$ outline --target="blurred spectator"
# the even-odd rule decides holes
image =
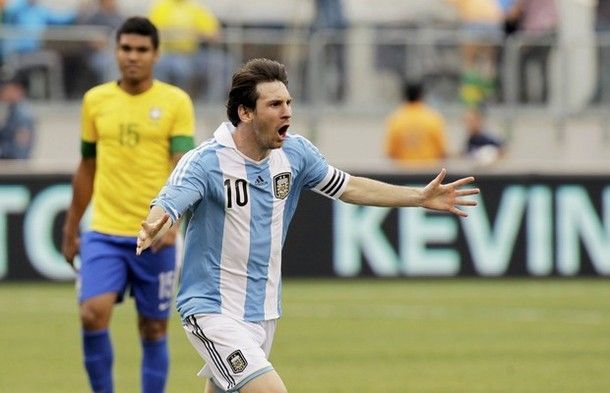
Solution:
[[[35,138],[35,119],[30,108],[25,99],[25,93],[22,79],[17,76],[5,78],[0,81],[0,110],[2,114],[0,118],[0,159],[26,159],[30,158]]]
[[[515,5],[518,0],[499,0],[499,4],[502,10],[503,15],[504,33],[506,37],[517,31],[518,27],[518,19],[514,18],[512,14]]]
[[[75,11],[63,12],[57,12],[39,4],[37,0],[12,0],[6,5],[4,23],[21,30],[18,38],[8,39],[3,42],[2,56],[9,68],[16,72],[22,73],[32,79],[32,75],[41,69],[46,70],[47,74],[45,92],[39,94],[47,94],[55,98],[63,98],[63,72],[61,59],[57,52],[45,49],[42,43],[42,37],[47,27],[51,25],[65,25],[72,24],[77,16]],[[32,81],[28,80],[27,88],[32,89]]]
[[[161,55],[155,69],[155,75],[160,80],[177,85],[195,96],[195,85],[198,76],[212,76],[204,80],[207,97],[215,100],[224,99],[227,92],[232,66],[228,56],[216,46],[220,36],[220,22],[209,9],[192,0],[158,0],[152,7],[149,14],[151,20],[158,28],[162,36]]]
[[[596,31],[600,37],[605,37],[606,39],[600,41],[599,52],[598,70],[599,80],[596,96],[597,100],[605,103],[610,101],[610,0],[598,0],[596,10]]]
[[[347,26],[347,22],[345,17],[341,0],[315,0],[314,15],[311,28],[313,32],[328,30],[332,34],[331,41],[326,45],[324,54],[325,62],[325,85],[332,100],[340,100],[344,97],[345,91],[345,54],[344,45],[341,43],[344,38],[344,31]]]
[[[406,82],[403,90],[404,101],[398,109],[389,117],[386,138],[386,152],[389,157],[401,163],[416,164],[434,164],[447,157],[447,146],[444,122],[441,115],[427,105],[423,100],[423,88],[420,83]]]
[[[5,0],[0,0],[0,24],[5,25],[7,22],[7,13],[6,15],[7,1]],[[0,50],[0,66],[5,63],[4,62],[4,55],[3,50]],[[4,39],[3,39],[1,40],[0,41],[0,48],[4,48]]]
[[[461,49],[462,55],[462,73],[460,93],[461,100],[468,105],[480,105],[493,95],[496,76],[497,46],[503,36],[503,15],[499,3],[495,0],[445,0],[457,8],[458,14],[462,24],[462,45]]]
[[[522,60],[520,65],[521,85],[521,100],[528,102],[546,102],[548,95],[548,67],[551,50],[555,43],[558,20],[558,13],[555,0],[517,0],[509,14],[509,19],[517,22],[518,30],[527,41],[522,49]]]
[[[113,37],[114,33],[123,22],[123,16],[120,12],[116,0],[94,0],[88,9],[78,17],[77,23],[83,25],[88,25],[104,27],[108,29],[107,35],[102,35],[97,39],[88,43],[87,51],[84,55],[87,65],[93,76],[89,87],[114,79],[118,79],[118,72],[113,54],[114,44],[114,40],[108,37]]]
[[[469,158],[474,160],[479,165],[490,165],[504,155],[504,151],[503,143],[497,138],[487,131],[484,122],[484,114],[479,108],[469,107],[465,113],[463,118],[468,137],[464,151],[464,155]]]

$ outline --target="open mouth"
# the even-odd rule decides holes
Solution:
[[[279,128],[281,129],[278,130],[278,134],[283,137],[285,137],[287,133],[289,126],[290,125],[285,125]]]

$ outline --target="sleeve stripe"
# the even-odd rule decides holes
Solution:
[[[169,183],[173,185],[179,184],[186,173],[188,167],[190,163],[194,158],[195,154],[195,150],[191,150],[183,156],[181,160],[178,163],[169,179]]]
[[[325,186],[321,189],[319,191],[324,193],[328,191],[326,190],[333,187],[332,186],[336,180],[337,178],[337,169],[333,168],[333,174],[331,178]]]
[[[329,170],[325,178],[329,180],[324,180],[316,187],[311,190],[332,199],[338,199],[342,194],[346,187],[348,183],[350,178],[349,174],[331,166],[329,166]]]
[[[337,171],[341,173],[340,174],[339,179],[336,185],[331,188],[328,192],[331,197],[334,197],[338,190],[339,190],[342,188],[345,178],[345,173],[341,171]]]
[[[326,186],[330,185],[326,190],[322,190],[322,192],[326,193],[331,196],[334,195],[334,192],[339,189],[342,184],[343,179],[342,172],[342,171],[335,169],[335,172],[332,179],[331,180]]]

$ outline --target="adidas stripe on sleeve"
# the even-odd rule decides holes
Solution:
[[[347,173],[336,168],[332,166],[328,165],[328,170],[326,175],[322,181],[315,187],[312,190],[318,193],[334,200],[338,199],[342,195],[346,188],[349,181],[350,175]]]

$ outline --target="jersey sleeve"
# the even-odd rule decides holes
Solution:
[[[172,154],[179,153],[184,153],[194,148],[195,118],[193,104],[189,96],[185,94],[182,95],[177,104],[175,119],[174,124],[170,131],[170,149]]]
[[[304,138],[301,138],[306,171],[304,183],[306,188],[308,188],[315,192],[332,199],[338,199],[344,192],[349,182],[350,175],[328,164],[325,158],[313,144]]]
[[[173,222],[178,221],[183,214],[203,198],[206,192],[206,183],[207,175],[202,166],[197,160],[199,156],[196,150],[191,150],[183,156],[171,174],[165,185],[161,190],[156,198],[151,202],[151,206],[161,206],[169,215]]]
[[[177,103],[175,119],[172,129],[170,131],[170,137],[183,136],[188,136],[193,137],[195,130],[195,118],[193,104],[189,96],[184,93],[180,98]]]
[[[82,141],[93,143],[97,142],[97,135],[95,129],[95,125],[94,120],[91,114],[91,108],[92,104],[90,99],[88,95],[85,95],[82,105],[81,110],[81,137]]]
[[[97,133],[95,129],[95,124],[93,116],[91,114],[92,105],[91,100],[88,94],[86,94],[83,100],[81,110],[81,156],[84,158],[88,158],[95,157],[96,153]]]

